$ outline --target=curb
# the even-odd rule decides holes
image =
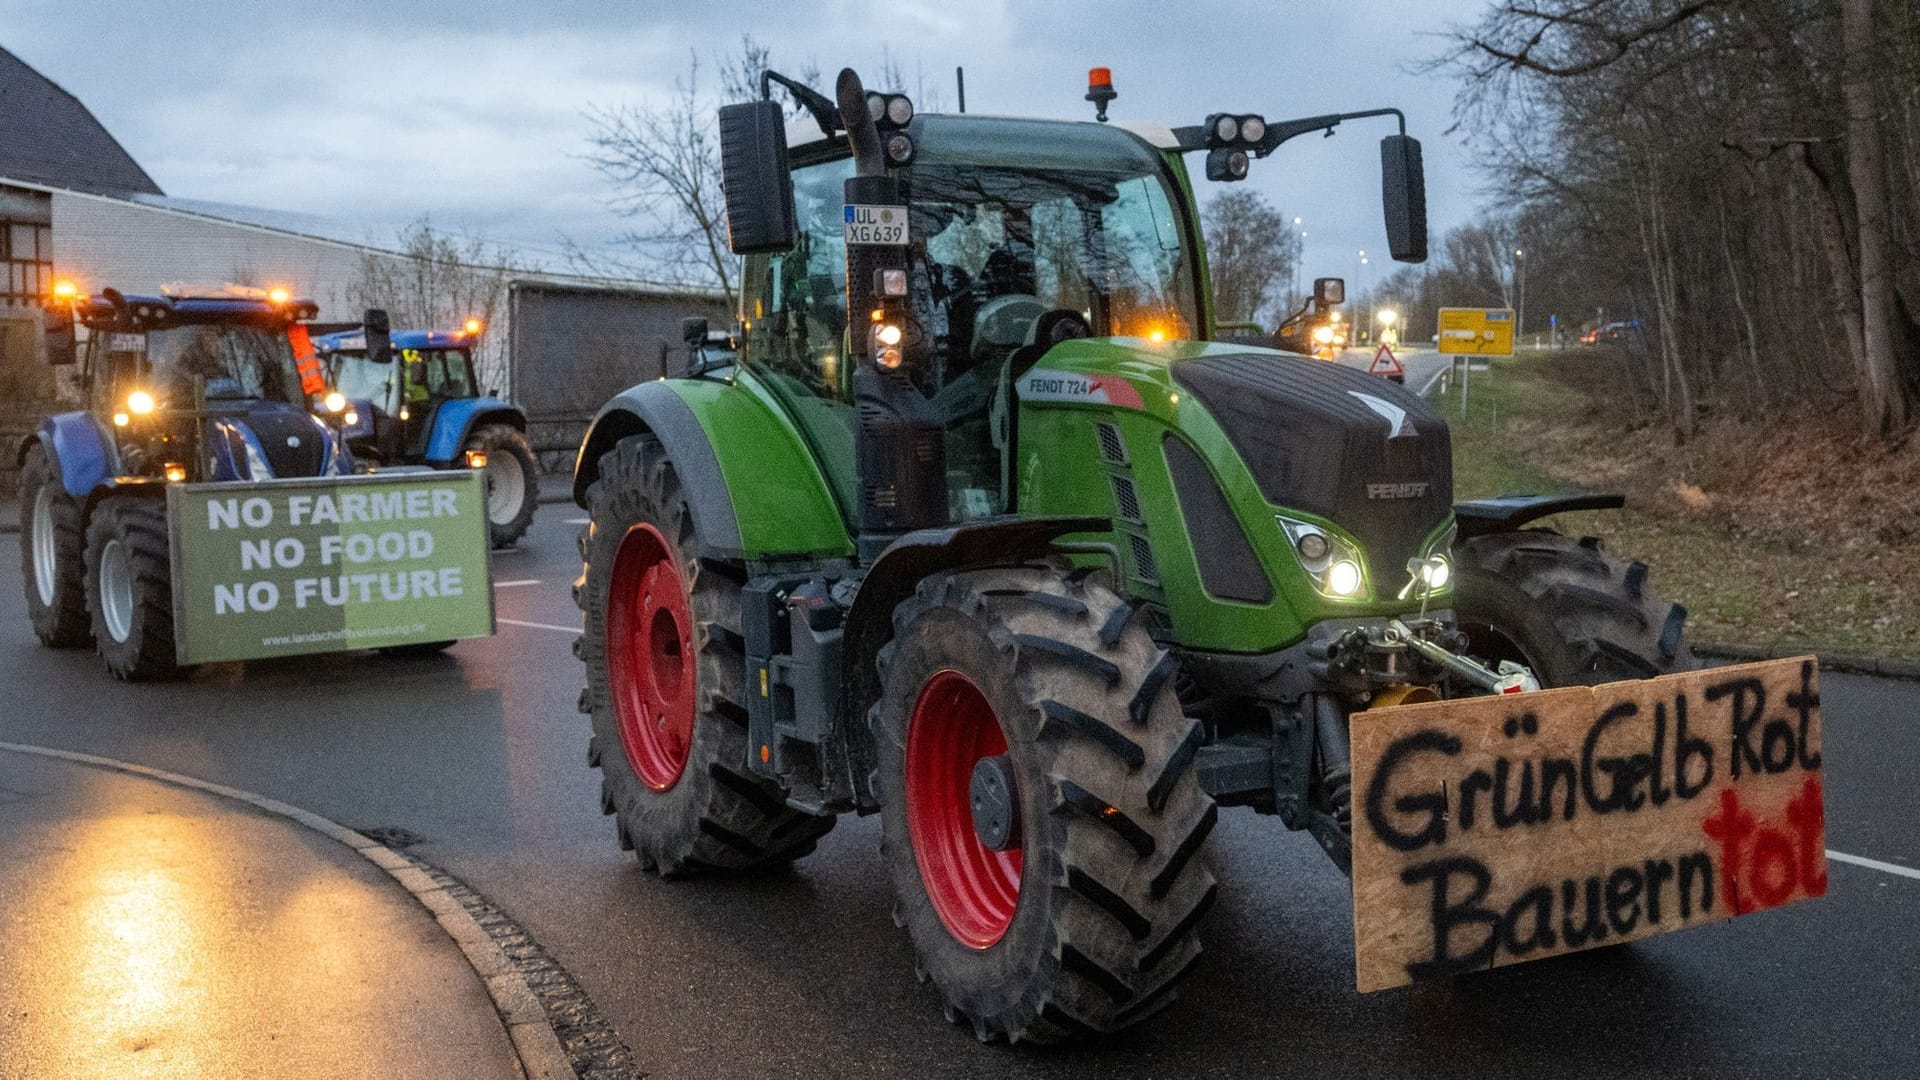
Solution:
[[[1697,655],[1710,658],[1743,661],[1761,661],[1803,656],[1812,651],[1816,653],[1821,669],[1853,674],[1913,680],[1920,680],[1920,662],[1822,652],[1801,647],[1774,646],[1764,647],[1724,644],[1695,644],[1692,651]]]
[[[483,927],[434,879],[399,852],[318,814],[251,792],[121,760],[39,746],[0,742],[0,750],[57,759],[130,774],[236,801],[293,822],[347,846],[385,872],[431,913],[445,934],[457,945],[487,992],[513,1048],[519,1073],[530,1080],[568,1080],[577,1076],[534,991]]]

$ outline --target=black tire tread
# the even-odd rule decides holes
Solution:
[[[111,674],[124,681],[150,681],[173,677],[181,673],[176,660],[171,574],[165,502],[151,497],[116,495],[101,499],[88,522],[85,566],[87,599],[97,650]],[[117,537],[127,548],[131,571],[134,607],[129,636],[125,642],[115,642],[107,631],[104,612],[99,602],[99,561],[106,544]]]
[[[505,423],[484,424],[470,433],[464,448],[470,450],[483,450],[490,455],[505,454],[515,459],[521,467],[526,485],[524,503],[515,519],[504,523],[493,523],[489,517],[490,544],[495,549],[511,546],[524,536],[530,526],[539,502],[539,468],[537,459],[526,435],[517,428]]]
[[[51,648],[77,648],[92,645],[92,627],[86,600],[85,569],[86,536],[80,504],[64,491],[45,447],[37,443],[28,449],[19,478],[21,569],[26,602],[32,627],[42,643]],[[51,502],[55,550],[55,590],[52,604],[41,604],[33,564],[34,508],[40,488],[48,484],[55,488]]]
[[[1538,529],[1477,536],[1457,546],[1454,611],[1464,625],[1493,625],[1528,653],[1544,686],[1568,686],[1641,678],[1697,667],[1684,635],[1685,609],[1648,589],[1646,564],[1605,555],[1601,547]]]
[[[669,877],[709,871],[736,871],[786,863],[809,853],[836,820],[789,808],[781,786],[750,772],[744,706],[746,680],[739,611],[744,569],[709,555],[693,527],[685,497],[664,445],[651,432],[625,438],[602,458],[600,477],[587,491],[590,523],[580,587],[576,592],[586,627],[577,648],[586,672],[585,700],[595,733],[589,760],[603,773],[603,803],[612,807],[622,845],[634,849],[642,866]],[[689,591],[696,626],[697,684],[701,704],[695,720],[695,741],[682,777],[668,792],[653,792],[633,771],[622,747],[607,677],[605,600],[613,555],[628,526],[648,521],[673,543],[682,572],[690,576]]]
[[[988,979],[978,953],[958,948],[927,904],[898,800],[900,780],[885,764],[904,746],[905,709],[919,688],[905,686],[899,670],[870,716],[882,754],[883,850],[892,868],[898,899],[896,912],[916,950],[916,968],[931,977],[945,1012],[985,1041],[1052,1043],[1118,1031],[1159,1011],[1201,950],[1194,929],[1216,886],[1202,849],[1216,811],[1189,764],[1174,763],[1196,725],[1184,717],[1173,689],[1176,669],[1128,604],[1095,579],[1050,560],[1039,565],[956,572],[931,577],[894,612],[895,640],[880,656],[882,679],[923,646],[907,649],[922,625],[937,629],[961,619],[983,633],[1011,668],[1026,714],[1000,717],[1003,727],[1034,754],[1039,769],[1018,774],[1048,786],[1045,821],[1027,821],[1029,853],[1023,891],[1044,887],[1033,922],[1022,922],[1032,897],[1025,895],[1003,948],[1026,928],[1038,928],[1044,946],[1027,942],[994,965],[1017,964],[1024,975]],[[1036,882],[1032,831],[1046,829],[1056,877]],[[1034,592],[1080,600],[1086,608],[1030,598]],[[1161,777],[1168,779],[1157,803],[1149,804],[1148,790]],[[1157,682],[1135,706],[1147,679]]]

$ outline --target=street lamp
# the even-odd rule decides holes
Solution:
[[[1517,306],[1514,332],[1515,340],[1517,345],[1522,334],[1524,323],[1525,278],[1523,257],[1525,252],[1517,247],[1514,251],[1516,276]]]
[[[1357,261],[1355,279],[1354,306],[1356,315],[1359,316],[1361,302],[1364,291],[1364,268],[1370,263],[1363,248],[1357,252]],[[1370,324],[1356,317],[1355,322],[1361,329],[1370,329]]]

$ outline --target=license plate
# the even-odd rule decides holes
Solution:
[[[907,212],[903,207],[848,204],[844,206],[845,242],[850,245],[905,246],[908,242]]]
[[[1394,707],[1354,714],[1351,721],[1353,773],[1352,872],[1358,989],[1367,991],[1622,942],[1817,897],[1826,891],[1817,663],[1812,656],[1600,685]]]

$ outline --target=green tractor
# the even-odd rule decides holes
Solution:
[[[1225,113],[1179,128],[916,113],[904,95],[872,94],[844,70],[835,100],[769,71],[759,100],[720,110],[730,245],[746,257],[736,358],[627,390],[603,407],[580,448],[573,495],[590,514],[578,583],[590,751],[621,844],[663,877],[767,867],[806,856],[841,813],[879,813],[900,924],[948,1016],[984,1040],[1051,1042],[1124,1028],[1162,1010],[1201,950],[1196,935],[1217,888],[1204,848],[1219,806],[1249,806],[1310,834],[1343,870],[1350,857],[1349,717],[1385,705],[1646,677],[1690,666],[1681,610],[1646,590],[1646,569],[1527,522],[1618,500],[1519,498],[1453,506],[1448,426],[1420,397],[1358,371],[1215,338],[1205,252],[1183,154],[1204,152],[1208,177],[1234,181],[1288,138],[1390,110],[1288,121]],[[1426,257],[1421,151],[1402,122],[1382,146],[1387,229],[1397,259]],[[807,113],[791,138],[771,84],[787,87]],[[1091,88],[1104,120],[1110,82]]]

